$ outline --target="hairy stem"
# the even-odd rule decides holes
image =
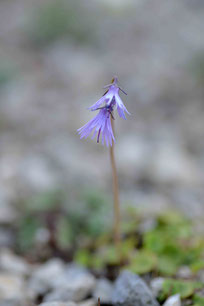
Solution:
[[[112,171],[113,189],[114,208],[114,239],[115,245],[119,245],[120,241],[120,213],[119,196],[118,179],[116,167],[114,151],[114,142],[112,142],[112,146],[110,146],[110,155]],[[111,122],[113,131],[114,131],[114,121],[112,117],[111,118]]]

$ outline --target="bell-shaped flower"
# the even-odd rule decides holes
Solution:
[[[104,102],[104,107],[109,106],[116,106],[119,116],[123,118],[124,119],[126,119],[125,114],[125,112],[130,115],[130,114],[124,104],[119,95],[119,90],[126,94],[119,86],[118,88],[118,81],[117,77],[115,77],[112,82],[112,83],[104,87],[109,89],[107,91],[96,103],[95,103],[90,107],[88,108],[94,111],[101,107],[101,106]]]
[[[97,115],[86,124],[77,130],[78,134],[79,134],[81,139],[83,138],[87,138],[92,132],[93,131],[92,139],[97,135],[97,143],[99,143],[100,136],[101,134],[102,143],[103,145],[105,140],[107,147],[110,145],[111,147],[112,145],[112,139],[115,143],[115,140],[111,124],[112,108],[111,106],[107,106],[105,107],[100,109],[100,110]]]

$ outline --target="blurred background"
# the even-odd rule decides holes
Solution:
[[[63,246],[73,242],[73,237],[80,234],[80,228],[86,233],[96,235],[112,222],[111,172],[107,148],[89,139],[81,141],[75,131],[94,116],[86,109],[100,98],[104,92],[103,87],[116,75],[128,96],[120,95],[131,114],[126,121],[116,116],[116,156],[120,187],[121,203],[122,208],[132,207],[153,214],[175,209],[190,217],[202,222],[204,209],[204,143],[203,139],[204,123],[203,85],[204,79],[204,39],[203,34],[204,2],[200,0],[174,0],[170,1],[156,0],[103,0],[99,1],[45,0],[0,0],[0,229],[0,246],[14,246],[19,250],[28,250],[33,244],[33,240],[42,242],[49,240],[54,227],[59,235],[59,244]]]
[[[179,286],[173,291],[180,293],[185,305],[192,305],[192,296],[199,306],[204,304],[204,293],[199,303],[194,291],[204,287],[200,283],[186,284],[175,283],[175,279],[204,281],[204,241],[199,235],[204,233],[204,71],[204,0],[190,0],[103,0],[99,1],[53,0],[0,0],[0,305],[28,306],[56,298],[54,279],[58,275],[67,295],[67,285],[72,284],[72,278],[75,274],[81,282],[75,289],[77,295],[80,287],[89,283],[80,269],[71,267],[71,274],[63,275],[68,262],[75,261],[90,268],[92,272],[87,272],[92,287],[76,300],[101,296],[99,292],[92,293],[98,277],[105,276],[108,283],[109,297],[106,305],[110,305],[111,281],[115,279],[122,265],[134,272],[141,274],[150,285],[153,277],[175,277],[158,299],[162,304],[171,293],[173,286]],[[121,253],[113,247],[111,231],[113,226],[112,182],[108,148],[90,139],[81,140],[75,131],[96,115],[86,109],[104,94],[103,86],[109,83],[114,75],[118,76],[120,85],[129,95],[120,94],[131,115],[124,121],[116,115],[115,127],[116,141],[115,149],[120,189],[120,199],[123,219]]]

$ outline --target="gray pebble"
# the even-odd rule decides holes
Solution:
[[[113,290],[113,285],[109,280],[105,279],[101,279],[97,280],[96,286],[94,290],[93,295],[96,299],[100,298],[101,302],[106,303],[110,303],[111,301],[111,297]]]
[[[55,275],[54,279],[52,281],[52,286],[53,290],[45,296],[44,301],[64,301],[62,302],[70,301],[79,302],[86,298],[87,296],[91,294],[96,284],[96,281],[93,275],[84,268],[75,264],[69,264],[59,276]]]
[[[159,305],[155,299],[152,293],[143,280],[137,275],[131,272],[127,271],[123,271],[116,280],[115,285],[112,296],[112,302],[114,305],[121,306],[157,306]]]

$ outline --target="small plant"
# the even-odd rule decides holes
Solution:
[[[114,212],[114,239],[116,246],[120,241],[120,214],[119,201],[118,178],[116,168],[115,158],[114,151],[114,145],[115,141],[113,124],[115,119],[113,114],[114,108],[117,108],[118,113],[121,118],[125,119],[125,112],[130,114],[127,110],[122,101],[119,95],[119,90],[126,94],[118,85],[118,81],[117,77],[114,77],[109,85],[108,85],[103,88],[108,88],[104,95],[94,104],[88,108],[93,111],[99,110],[98,114],[86,124],[77,130],[79,135],[81,139],[86,138],[93,132],[92,139],[97,135],[97,142],[98,144],[101,136],[102,140],[102,144],[106,143],[107,147],[110,147],[110,155],[112,171],[113,181]]]
[[[137,211],[137,219],[133,218],[133,214],[126,220],[126,224],[123,222],[122,240],[119,247],[116,248],[112,243],[110,235],[106,234],[94,240],[90,248],[85,248],[77,250],[75,257],[76,261],[93,269],[100,270],[106,270],[111,266],[117,266],[119,270],[122,267],[140,275],[155,275],[165,277],[177,277],[177,273],[180,267],[187,266],[194,280],[197,272],[203,269],[204,265],[204,241],[202,237],[197,235],[196,239],[193,233],[193,224],[188,220],[176,214],[168,212],[167,214],[158,216],[155,220],[155,227],[145,232],[141,231],[141,225],[144,221]],[[128,228],[125,224],[132,226]]]
[[[36,258],[41,251],[41,243],[39,243],[39,233],[44,232],[48,232],[48,240],[44,242],[45,249],[47,249],[49,253],[47,257],[52,254],[54,248],[59,253],[63,252],[68,254],[70,250],[73,252],[89,241],[91,241],[97,237],[102,235],[110,226],[110,220],[107,216],[109,205],[109,198],[105,197],[98,189],[90,190],[85,189],[80,191],[75,197],[70,199],[68,194],[61,190],[46,191],[35,195],[30,198],[23,200],[23,213],[19,221],[17,229],[17,250],[21,253],[29,253],[29,251],[35,249]],[[72,205],[72,201],[76,202],[80,205]]]

